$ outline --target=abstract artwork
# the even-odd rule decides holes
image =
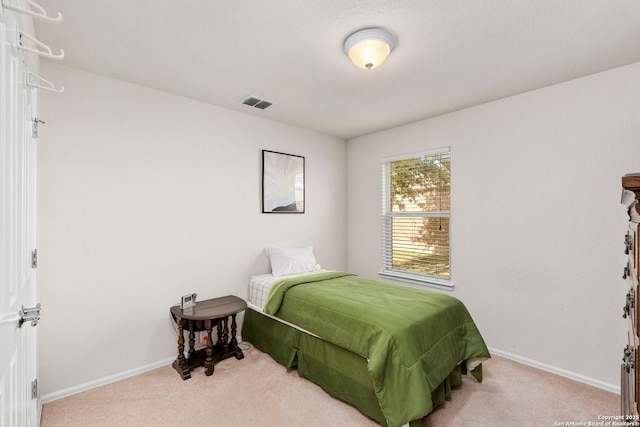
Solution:
[[[262,213],[305,213],[305,180],[304,176],[305,168],[305,157],[277,152],[262,150],[263,171],[262,180]]]

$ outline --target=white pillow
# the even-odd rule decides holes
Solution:
[[[270,261],[273,276],[280,276],[308,272],[314,271],[320,269],[320,265],[316,262],[312,246],[298,248],[289,248],[267,247],[265,253]]]

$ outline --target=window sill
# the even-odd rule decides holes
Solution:
[[[378,273],[383,278],[419,286],[432,288],[449,291],[453,291],[454,287],[450,279],[440,279],[433,277],[422,276],[396,271],[383,270]]]

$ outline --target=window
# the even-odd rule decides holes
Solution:
[[[383,177],[383,267],[381,275],[397,279],[429,284],[448,289],[452,288],[450,274],[450,174],[451,164],[449,147],[443,149],[390,159],[386,159],[382,161]]]

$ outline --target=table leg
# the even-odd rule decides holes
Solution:
[[[190,359],[194,356],[195,350],[195,337],[194,326],[194,322],[193,320],[189,320],[189,350],[188,354]]]
[[[205,374],[208,376],[212,375],[214,371],[213,349],[212,336],[212,320],[205,320],[205,326],[208,336],[205,352],[206,356],[204,364],[205,370]]]
[[[191,378],[190,370],[184,355],[184,335],[183,335],[185,323],[184,319],[180,319],[178,322],[178,356],[172,365],[180,375],[183,380]]]
[[[218,321],[217,330],[217,338],[216,347],[220,348],[221,350],[224,344],[223,339],[222,322]]]
[[[238,346],[236,335],[237,328],[236,319],[236,314],[233,314],[232,317],[231,332],[231,336],[230,347],[232,351],[234,351],[236,359],[241,360],[244,356],[244,355],[242,351]]]
[[[229,336],[228,321],[228,317],[225,317],[222,321],[224,322],[223,337],[223,354],[228,354],[229,346]]]

